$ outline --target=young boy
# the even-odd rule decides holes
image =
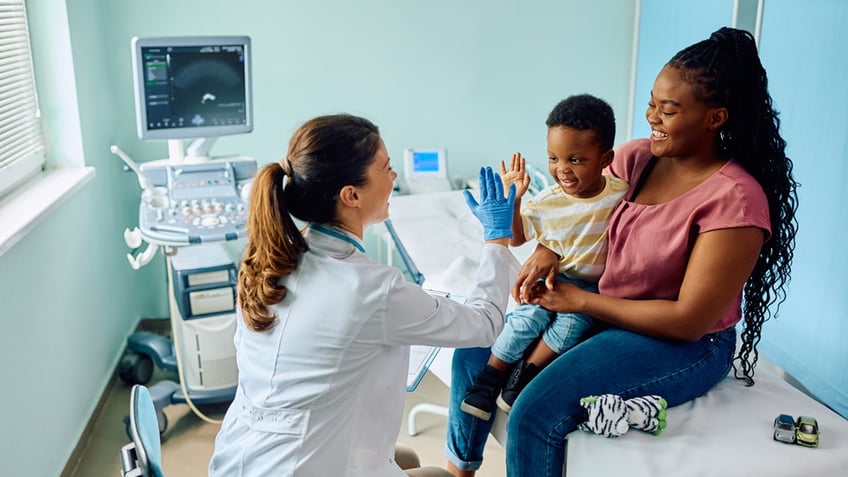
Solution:
[[[517,188],[510,246],[518,246],[533,238],[561,256],[558,280],[571,282],[583,288],[597,292],[597,282],[604,269],[607,249],[607,226],[613,210],[627,190],[627,182],[601,173],[612,162],[615,131],[614,112],[606,102],[593,96],[584,94],[569,97],[557,104],[547,118],[548,169],[555,183],[522,205],[521,198],[530,185],[530,177],[525,171],[525,160],[519,153],[513,154],[509,172],[501,160],[501,174],[505,187],[514,182]],[[485,420],[490,418],[495,404],[508,413],[518,395],[531,379],[560,354],[577,344],[591,325],[591,317],[577,313],[555,313],[536,305],[521,304],[509,315],[504,329],[493,346],[487,364],[470,387],[460,407],[463,411]]]

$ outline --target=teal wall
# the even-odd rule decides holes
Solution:
[[[379,125],[396,166],[402,167],[402,149],[408,147],[447,147],[452,176],[473,176],[481,163],[496,163],[518,150],[543,167],[546,162],[544,118],[557,101],[572,93],[592,92],[612,102],[622,125],[626,123],[634,0],[519,2],[456,1],[402,2],[391,0],[370,0],[362,2],[273,2],[243,1],[238,8],[204,8],[202,20],[193,22],[203,1],[109,2],[106,8],[112,23],[108,49],[117,109],[122,147],[146,160],[165,156],[164,143],[141,143],[136,139],[132,102],[129,47],[131,37],[184,34],[250,34],[253,43],[254,69],[255,131],[249,135],[218,140],[214,153],[237,152],[255,157],[261,162],[275,161],[283,154],[291,133],[303,121],[315,115],[344,111],[369,117]],[[167,15],[149,13],[167,9]]]
[[[0,356],[3,380],[0,407],[4,413],[0,442],[1,475],[56,476],[60,473],[112,374],[127,336],[141,316],[164,316],[165,303],[158,293],[151,293],[150,283],[159,280],[156,267],[133,273],[124,257],[127,251],[121,236],[123,228],[134,223],[132,210],[137,207],[132,176],[122,173],[107,148],[114,137],[114,118],[121,114],[113,106],[109,68],[97,62],[105,47],[105,20],[94,2],[74,1],[66,12],[64,0],[28,1],[38,86],[43,93],[44,130],[49,148],[48,162],[78,162],[84,154],[86,164],[96,168],[96,178],[49,214],[37,227],[0,257]],[[71,38],[74,45],[74,63],[67,55]],[[72,102],[78,96],[80,100],[79,114]]]
[[[378,124],[397,166],[404,147],[447,147],[453,176],[472,177],[480,164],[493,164],[519,150],[540,167],[545,164],[545,117],[555,103],[569,94],[591,92],[611,102],[619,118],[619,143],[626,128],[635,0],[515,2],[464,1],[398,2],[393,0],[220,2],[201,0],[127,2],[104,0],[32,0],[28,1],[39,88],[49,103],[43,105],[50,163],[69,161],[69,156],[83,154],[85,164],[96,168],[96,178],[56,210],[0,258],[0,307],[3,323],[0,354],[4,367],[0,405],[6,412],[0,444],[2,475],[59,475],[111,377],[127,338],[140,318],[167,316],[162,256],[140,271],[133,271],[126,262],[122,231],[137,224],[138,182],[108,150],[116,143],[138,161],[163,158],[168,152],[164,142],[143,143],[136,138],[129,47],[132,36],[216,34],[248,34],[253,38],[255,126],[253,134],[219,139],[213,153],[244,153],[266,163],[283,155],[290,135],[301,122],[315,115],[343,111],[367,116]],[[73,61],[64,65],[62,54],[69,46]],[[115,442],[115,459],[122,443]]]

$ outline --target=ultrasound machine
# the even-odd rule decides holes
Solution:
[[[170,404],[185,403],[202,419],[209,420],[194,404],[225,403],[233,399],[238,381],[234,344],[237,267],[224,243],[246,238],[246,209],[250,185],[258,166],[254,159],[242,156],[210,157],[211,147],[219,136],[252,132],[251,43],[247,36],[137,38],[132,39],[133,73],[138,137],[144,140],[168,140],[169,158],[137,163],[115,145],[111,150],[137,175],[141,189],[138,227],[124,231],[124,240],[133,251],[126,256],[135,270],[149,263],[161,247],[165,256],[172,339],[149,332],[135,332],[128,338],[127,349],[118,366],[119,377],[128,384],[146,384],[152,377],[154,362],[161,370],[178,373],[179,383],[163,380],[150,387],[162,433],[168,424],[161,409]],[[193,140],[184,150],[183,140]]]

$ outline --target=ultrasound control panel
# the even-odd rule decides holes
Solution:
[[[140,166],[141,171],[153,186],[142,193],[139,214],[139,229],[144,239],[151,243],[174,246],[234,240],[246,237],[246,187],[255,175],[258,166],[254,160],[245,158],[228,161],[218,161],[190,164],[163,164],[147,163]]]

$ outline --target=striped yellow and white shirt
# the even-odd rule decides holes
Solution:
[[[605,175],[606,183],[603,191],[594,197],[583,199],[565,194],[559,185],[553,185],[541,191],[533,198],[523,202],[520,211],[524,229],[524,234],[527,240],[535,239],[541,244],[555,252],[561,257],[559,272],[571,278],[593,282],[597,282],[604,270],[607,251],[607,229],[612,212],[627,190],[628,184],[623,180]]]

